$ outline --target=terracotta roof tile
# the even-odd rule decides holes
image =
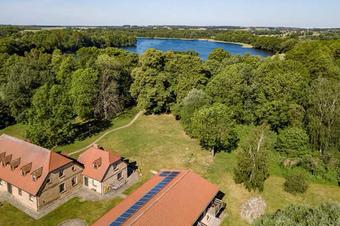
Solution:
[[[79,156],[78,161],[84,165],[83,175],[89,177],[98,181],[102,181],[105,175],[105,174],[110,166],[121,159],[121,157],[118,153],[114,153],[110,151],[106,151],[98,148],[96,147],[91,147],[88,149]],[[93,167],[95,163],[96,167]]]
[[[5,166],[0,165],[0,178],[5,181],[33,195],[36,195],[41,187],[47,176],[50,172],[67,164],[73,161],[72,160],[54,152],[44,148],[10,136],[4,134],[0,136],[0,153],[5,153],[6,156],[12,155],[12,160],[21,159],[19,164],[13,171],[10,165]],[[33,182],[31,173],[39,169],[39,177]],[[22,169],[26,170],[27,173],[24,177],[22,174]]]
[[[162,226],[172,225],[181,226],[193,225],[198,219],[214,198],[218,191],[217,187],[193,172],[189,170],[182,170],[177,176],[158,193],[122,224],[125,225]],[[158,174],[153,177],[135,191],[115,207],[109,211],[102,217],[93,224],[93,226],[102,226],[109,225],[135,203],[145,194],[165,178]]]

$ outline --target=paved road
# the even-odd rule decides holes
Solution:
[[[113,129],[106,132],[94,141],[89,145],[83,148],[77,150],[73,152],[69,153],[69,155],[73,155],[84,151],[85,150],[89,148],[100,141],[102,139],[109,134],[116,131],[129,127],[144,113],[144,111],[140,111],[129,123],[123,126],[116,128]]]

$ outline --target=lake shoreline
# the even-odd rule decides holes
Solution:
[[[252,45],[244,43],[236,42],[232,42],[217,40],[213,39],[201,38],[197,39],[189,38],[176,38],[158,37],[138,37],[136,38],[151,39],[166,39],[179,40],[196,41],[194,40],[205,41],[221,43],[232,44],[243,46],[241,47],[246,48],[253,48],[255,49]]]

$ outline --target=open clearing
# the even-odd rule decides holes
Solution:
[[[122,156],[126,157],[131,161],[136,161],[141,177],[141,183],[151,177],[151,170],[191,168],[205,178],[219,186],[222,192],[226,194],[224,199],[227,204],[223,225],[247,225],[239,216],[240,206],[249,198],[255,195],[260,195],[266,200],[267,206],[267,211],[273,212],[279,208],[283,208],[291,203],[304,203],[312,205],[318,204],[322,201],[340,201],[339,187],[330,185],[313,183],[305,194],[301,195],[292,195],[284,191],[282,185],[285,180],[281,177],[276,175],[272,176],[266,181],[263,193],[250,193],[240,185],[234,183],[232,176],[232,171],[236,163],[236,156],[235,151],[231,153],[218,153],[213,159],[208,151],[202,150],[198,141],[190,138],[185,134],[179,122],[175,120],[174,115],[153,115],[145,116],[143,115],[131,126],[109,134],[98,143],[105,148],[120,152]],[[96,202],[82,202],[78,199],[73,199],[37,222],[7,204],[0,208],[0,225],[50,225],[57,224],[67,219],[80,218],[86,220],[89,224],[99,217],[105,212],[117,204],[119,200]],[[102,132],[84,141],[79,141],[74,144],[68,145],[64,147],[57,147],[57,149],[70,153],[89,144],[103,133]],[[127,123],[134,117],[135,113],[126,114],[116,119],[113,125],[110,129],[121,126]],[[11,131],[10,135],[15,135],[12,130],[8,128],[7,131]],[[138,185],[128,190],[132,192]]]

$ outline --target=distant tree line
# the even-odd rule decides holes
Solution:
[[[67,29],[45,30],[34,30],[30,31],[20,30],[9,27],[7,28],[0,29],[0,52],[2,53],[24,55],[25,52],[28,52],[32,49],[37,48],[48,53],[52,53],[56,48],[63,52],[72,53],[83,47],[95,47],[99,48],[131,46],[135,44],[136,40],[135,36],[119,31],[102,29],[86,29],[79,30]]]

